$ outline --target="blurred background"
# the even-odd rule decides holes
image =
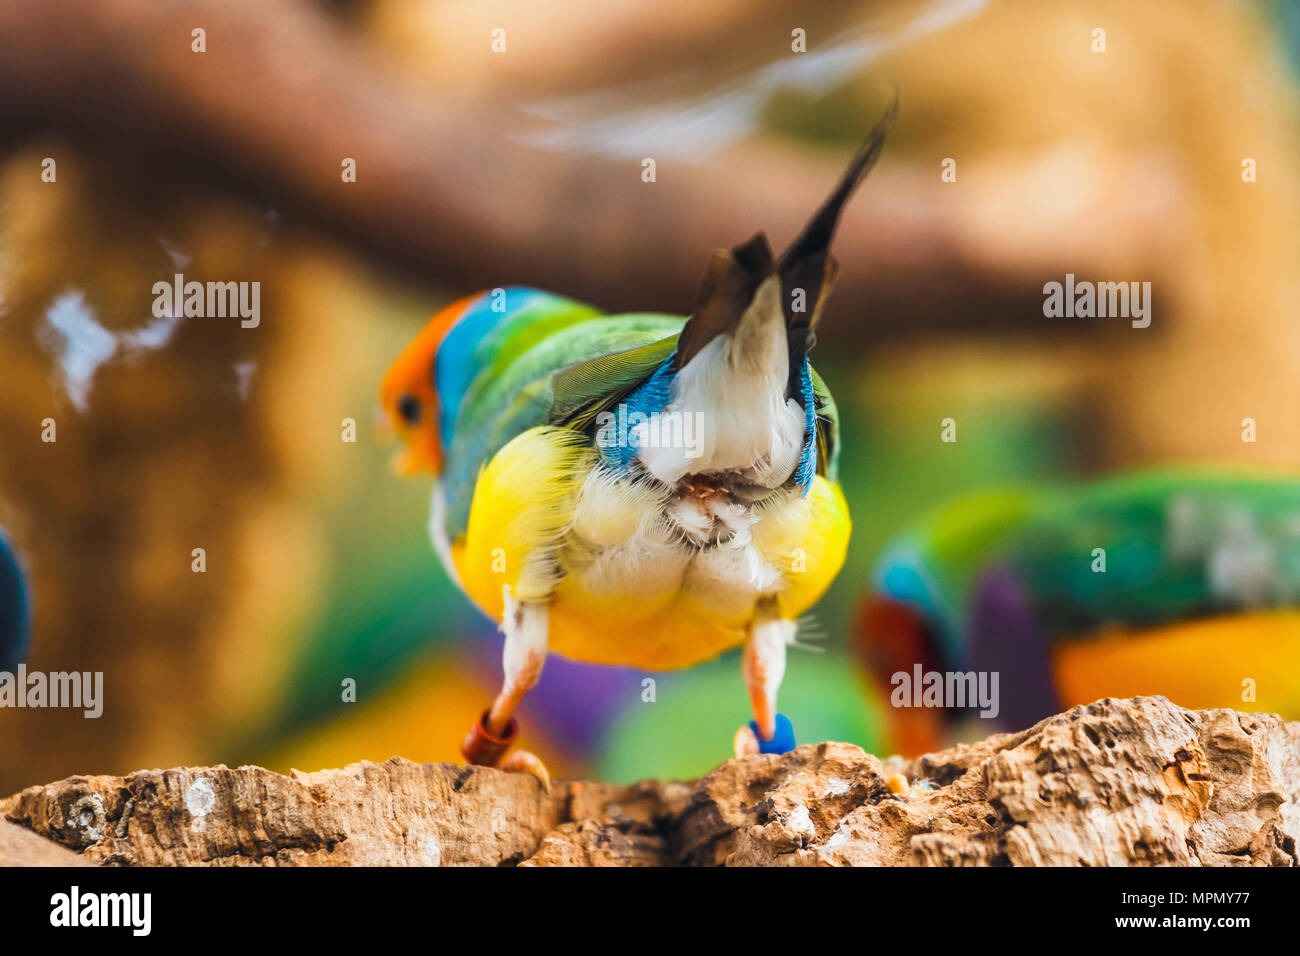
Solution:
[[[1004,481],[1042,481],[1180,461],[1281,470],[1300,465],[1300,128],[1297,111],[1300,14],[1289,0],[845,2],[841,0],[619,0],[615,3],[446,0],[0,0],[0,517],[25,565],[33,594],[32,669],[104,672],[104,712],[0,709],[0,793],[72,774],[226,762],[312,770],[364,759],[458,760],[457,744],[498,686],[501,638],[445,578],[426,536],[429,481],[394,477],[377,416],[377,386],[390,361],[441,305],[479,288],[528,283],[615,310],[687,311],[707,254],[764,228],[778,248],[792,238],[897,85],[903,102],[897,128],[836,241],[842,274],[813,358],[837,398],[845,429],[841,476],[856,523],[848,564],[793,650],[780,700],[803,740],[840,739],[890,754],[880,695],[846,650],[851,619],[885,541],[922,511],[956,493]],[[522,739],[558,773],[612,779],[698,775],[729,755],[732,731],[749,716],[736,653],[683,673],[649,674],[552,660],[522,713]],[[1152,322],[1044,318],[1042,285],[1069,272],[1081,279],[1152,282]],[[152,284],[182,271],[187,279],[261,282],[261,325],[216,318],[154,319]],[[957,444],[937,441],[945,417],[959,421]],[[1242,418],[1258,421],[1258,442],[1241,442]],[[1257,182],[1242,182],[1243,159],[1256,160]],[[57,442],[41,441],[45,418],[57,422]],[[341,181],[343,160],[356,160],[356,182]],[[205,549],[206,571],[192,571],[192,549]]]

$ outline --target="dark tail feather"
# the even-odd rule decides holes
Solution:
[[[899,96],[896,88],[893,99],[883,116],[870,131],[831,194],[798,236],[782,254],[776,265],[781,278],[784,305],[791,346],[792,379],[810,345],[811,334],[837,274],[837,266],[829,248],[844,207],[876,162],[898,112]],[[802,310],[796,312],[794,290],[803,290]]]
[[[731,332],[739,322],[762,282],[776,271],[780,273],[791,357],[791,389],[796,388],[811,335],[838,268],[828,249],[844,206],[876,161],[898,110],[898,91],[884,116],[871,130],[836,187],[793,243],[775,263],[766,236],[761,232],[731,250],[714,253],[701,280],[692,316],[679,335],[675,364],[681,369],[717,336]],[[796,288],[804,291],[801,311],[796,311],[792,293]]]
[[[12,672],[25,657],[27,648],[29,611],[26,585],[19,565],[4,533],[0,529],[0,671]]]
[[[777,268],[783,272],[828,249],[844,206],[873,167],[883,148],[886,136],[895,121],[899,105],[899,97],[896,89],[894,97],[885,113],[869,133],[846,169],[834,190],[798,236],[780,257]]]
[[[718,335],[729,333],[736,327],[759,286],[775,269],[772,253],[765,235],[760,233],[729,251],[714,252],[698,287],[695,309],[679,336],[675,363],[677,368],[683,367]]]

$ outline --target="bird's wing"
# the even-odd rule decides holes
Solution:
[[[440,482],[445,504],[446,531],[453,540],[466,529],[475,484],[481,467],[513,438],[537,426],[556,425],[586,432],[597,412],[647,379],[668,354],[684,320],[678,317],[650,314],[591,317],[534,338],[526,349],[511,351],[507,362],[498,362],[476,377],[464,397]],[[656,364],[656,344],[666,351]]]
[[[816,370],[809,367],[816,410],[817,472],[833,482],[837,480],[837,475],[839,452],[839,423],[837,407],[828,388]]]
[[[451,449],[461,429],[479,427],[475,414],[486,384],[507,373],[520,356],[554,333],[598,316],[600,310],[567,298],[530,288],[509,287],[487,291],[467,300],[464,308],[454,316],[438,347],[435,361],[434,382],[442,417],[440,432],[444,447]]]
[[[652,376],[667,360],[678,346],[676,334],[642,344],[575,363],[556,373],[552,383],[552,402],[548,417],[548,423],[587,432],[601,412],[609,411]]]

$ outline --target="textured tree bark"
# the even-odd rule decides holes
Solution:
[[[31,788],[0,802],[0,814],[98,863],[113,865],[415,865],[635,866],[678,865],[1143,865],[1296,866],[1300,825],[1300,723],[1228,710],[1192,712],[1155,697],[1101,701],[1048,719],[1021,733],[998,735],[892,767],[845,742],[803,745],[789,754],[727,761],[696,783],[645,781],[631,786],[565,781],[545,795],[533,778],[484,768],[415,764],[401,758],[285,777],[254,766],[141,771],[126,777],[87,776]],[[16,850],[12,825],[0,829],[0,865],[37,862],[31,851]],[[888,778],[902,772],[911,785],[900,795]],[[68,854],[47,843],[46,855]]]
[[[83,857],[17,825],[0,819],[0,866],[87,866],[92,864]]]

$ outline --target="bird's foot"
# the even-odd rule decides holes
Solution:
[[[506,757],[506,752],[518,736],[518,723],[512,717],[503,732],[494,735],[487,727],[489,713],[485,711],[460,747],[462,755],[469,764],[494,767],[509,772],[524,772],[534,775],[546,793],[551,790],[551,781],[549,773],[543,762],[534,754],[525,750],[518,750]]]
[[[744,725],[735,733],[733,744],[735,758],[760,754],[758,737],[749,725]]]
[[[796,745],[792,723],[786,715],[778,713],[775,717],[773,734],[767,740],[761,736],[756,722],[752,721],[738,730],[733,743],[735,756],[740,757],[757,754],[783,754],[793,749]]]
[[[551,779],[548,771],[541,759],[531,752],[526,750],[517,750],[504,759],[499,765],[499,769],[509,772],[523,772],[531,774],[536,777],[542,787],[543,791],[549,793],[551,789]]]

